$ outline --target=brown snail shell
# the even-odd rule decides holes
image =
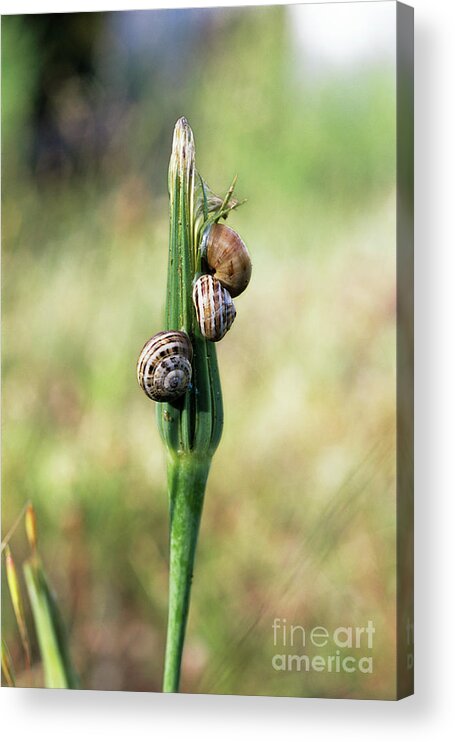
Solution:
[[[160,402],[172,401],[183,395],[188,389],[191,383],[192,369],[191,364],[193,352],[190,340],[186,333],[172,330],[160,332],[148,340],[142,348],[137,365],[137,376],[139,384],[145,393],[150,399]]]
[[[252,269],[251,260],[247,249],[243,241],[237,233],[229,227],[223,224],[216,223],[211,226],[205,244],[205,257],[210,270],[216,279],[228,290],[232,297],[236,297],[244,291],[250,281]]]
[[[209,274],[206,274],[199,277],[194,285],[193,292],[193,302],[196,310],[197,318],[201,334],[206,338],[215,342],[221,340],[230,328],[236,316],[236,311],[230,294],[215,277]]]

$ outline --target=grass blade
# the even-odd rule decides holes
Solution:
[[[36,514],[33,505],[29,502],[26,507],[25,514],[25,528],[27,537],[32,553],[35,553],[37,548],[37,529]]]
[[[8,686],[15,687],[15,678],[12,663],[11,657],[6,643],[2,637],[1,665],[2,671],[5,679]]]
[[[25,655],[26,665],[29,669],[31,662],[31,658],[30,645],[25,618],[24,605],[22,598],[21,589],[15,565],[10,548],[7,544],[5,550],[6,576],[13,607]]]
[[[45,573],[39,559],[35,557],[26,562],[23,567],[26,585],[35,625],[44,671],[45,688],[78,688],[78,682],[76,674],[72,666],[69,653],[65,628],[55,599],[49,587]]]

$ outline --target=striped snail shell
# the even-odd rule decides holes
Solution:
[[[229,227],[223,224],[216,223],[210,227],[203,246],[204,255],[210,270],[216,279],[228,290],[232,297],[236,297],[244,291],[250,280],[252,269],[251,260],[246,246],[238,234]]]
[[[137,366],[137,376],[139,384],[145,393],[150,399],[160,402],[172,401],[183,395],[188,389],[190,385],[192,372],[191,362],[193,353],[190,339],[186,333],[178,331],[164,331],[158,333],[146,342],[140,353]]]
[[[220,281],[208,274],[204,274],[198,278],[194,285],[193,292],[193,301],[196,311],[199,327],[202,335],[208,339],[215,342],[221,340],[230,328],[236,316],[236,311],[230,294],[222,285]]]

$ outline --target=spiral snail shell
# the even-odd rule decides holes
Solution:
[[[193,301],[196,311],[199,327],[202,335],[208,339],[215,342],[221,340],[230,328],[236,316],[236,311],[230,293],[222,286],[221,282],[208,273],[199,277],[194,285],[193,292]]]
[[[205,257],[208,265],[215,278],[228,290],[232,297],[236,297],[244,291],[250,280],[252,269],[251,260],[247,248],[238,234],[229,227],[223,224],[216,223],[211,226],[207,235],[204,246]]]
[[[146,342],[141,351],[137,365],[137,376],[139,384],[145,393],[150,399],[160,402],[172,401],[183,395],[190,386],[192,371],[191,362],[193,353],[190,339],[186,333],[178,331],[164,331],[158,333]]]

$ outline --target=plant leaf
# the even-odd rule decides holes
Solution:
[[[45,688],[78,688],[78,679],[72,665],[69,653],[65,627],[55,599],[49,586],[43,567],[37,556],[25,562],[23,567],[26,585],[31,605],[44,671]]]
[[[6,575],[14,612],[18,626],[22,644],[23,645],[27,667],[29,668],[31,664],[31,658],[30,645],[25,617],[24,607],[19,580],[10,548],[7,544],[5,551]]]
[[[6,643],[2,637],[1,665],[2,671],[4,675],[5,679],[7,683],[10,687],[15,687],[15,678],[12,663],[11,657]]]

